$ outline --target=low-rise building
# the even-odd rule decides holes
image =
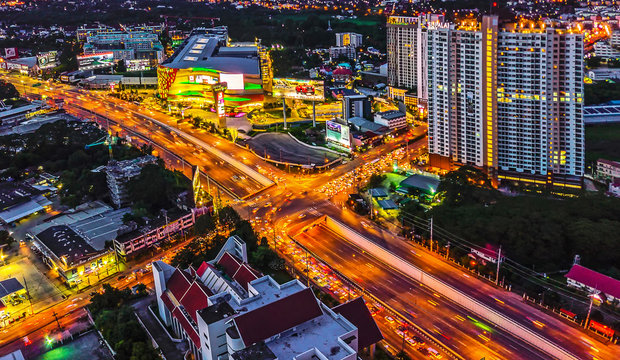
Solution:
[[[600,68],[596,69],[592,69],[587,72],[587,77],[594,81],[616,80],[620,79],[620,68]]]
[[[63,281],[70,287],[77,286],[83,282],[88,282],[88,286],[95,280],[91,281],[91,275],[96,275],[98,281],[101,277],[105,277],[118,271],[115,254],[112,249],[102,249],[98,250],[94,248],[80,235],[73,229],[66,225],[55,225],[33,236],[35,245],[43,256],[43,260],[51,269],[55,270]]]
[[[596,170],[597,172],[597,176],[599,179],[610,180],[612,181],[617,178],[620,179],[620,162],[613,161],[605,159],[597,159],[597,166]]]
[[[620,179],[610,182],[607,194],[608,195],[620,198]]]
[[[317,300],[312,291],[296,279],[281,285],[269,276],[263,276],[248,265],[246,246],[240,238],[232,236],[213,261],[205,262],[197,269],[179,270],[159,261],[153,263],[153,274],[160,318],[179,336],[188,341],[194,357],[201,360],[212,360],[226,358],[239,360],[294,359],[355,360],[359,350],[380,341],[382,337],[362,299],[331,309]]]
[[[341,47],[347,47],[345,46],[356,48],[362,46],[363,36],[358,33],[354,33],[348,32],[346,33],[336,33],[336,46]]]
[[[123,223],[123,216],[131,210],[127,208],[117,210],[99,201],[86,203],[48,220],[32,228],[26,236],[32,239],[37,253],[42,257],[44,263],[59,274],[61,279],[70,286],[78,286],[82,283],[87,284],[95,283],[100,279],[118,271],[116,254],[110,244],[117,237],[118,231]]]
[[[38,102],[27,105],[13,108],[0,108],[0,128],[10,128],[19,124],[35,115],[44,105]]]
[[[330,60],[331,61],[335,61],[342,57],[346,57],[348,59],[356,60],[356,50],[354,47],[346,46],[334,46],[329,48]]]
[[[367,120],[372,118],[371,109],[372,109],[370,100],[367,95],[357,94],[351,95],[344,95],[342,99],[342,114],[345,121],[349,121],[350,118],[357,117],[363,118]]]
[[[606,41],[600,41],[594,44],[594,51],[596,56],[604,59],[611,60],[615,59],[620,58],[620,52],[613,47]]]
[[[587,268],[576,263],[565,276],[566,277],[568,286],[584,290],[593,295],[598,294],[604,302],[612,303],[615,299],[620,299],[620,281]]]
[[[136,253],[150,248],[159,244],[166,239],[180,232],[184,232],[190,229],[194,224],[197,217],[203,215],[210,210],[206,207],[193,209],[187,212],[180,213],[175,216],[172,213],[165,217],[161,217],[140,228],[135,228],[121,234],[114,240],[115,248],[119,256],[123,259]]]
[[[9,224],[20,220],[38,212],[44,212],[48,210],[52,203],[45,195],[50,192],[43,187],[33,186],[23,183],[5,182],[0,184],[0,224]]]
[[[374,114],[374,122],[387,127],[391,130],[395,130],[400,129],[407,127],[406,114],[400,111],[394,110],[388,110],[390,111],[379,112]]]

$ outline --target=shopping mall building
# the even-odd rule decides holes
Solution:
[[[213,29],[203,29],[195,30],[175,52],[172,56],[160,64],[158,68],[158,84],[160,98],[173,102],[179,102],[209,106],[214,104],[214,85],[226,82],[226,89],[224,99],[226,107],[232,108],[243,105],[263,102],[263,90],[270,90],[271,82],[271,68],[267,50],[258,44],[232,43],[228,41],[227,30],[224,26]]]

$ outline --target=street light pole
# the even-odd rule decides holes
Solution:
[[[498,285],[499,281],[499,273],[501,261],[501,245],[500,245],[498,253],[497,264],[496,277],[495,284]]]

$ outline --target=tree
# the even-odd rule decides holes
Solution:
[[[114,67],[115,72],[120,73],[128,72],[127,71],[127,70],[124,59],[116,63]]]
[[[205,214],[197,217],[194,225],[195,235],[205,235],[216,229],[216,224],[212,216]]]
[[[162,164],[150,164],[143,167],[139,175],[128,182],[127,187],[129,191],[130,198],[134,204],[134,208],[144,208],[151,214],[155,214],[162,209],[167,209],[174,206],[174,200],[178,193],[190,189],[190,184],[188,179],[180,172],[167,170]]]
[[[6,245],[10,247],[13,242],[14,244],[15,240],[12,236],[11,236],[9,232],[5,230],[0,230],[0,245]]]
[[[220,225],[225,226],[231,227],[235,226],[235,224],[241,220],[241,218],[239,214],[230,206],[226,206],[219,210],[218,215],[218,217]]]
[[[368,183],[368,187],[369,189],[374,188],[381,186],[382,182],[386,179],[386,176],[381,174],[377,174],[375,173],[370,176]]]
[[[12,99],[13,98],[17,98],[21,95],[19,93],[13,84],[9,82],[2,80],[0,80],[0,100]]]

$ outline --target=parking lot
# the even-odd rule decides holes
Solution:
[[[0,279],[16,278],[28,291],[32,299],[32,311],[37,312],[61,300],[62,300],[63,290],[52,280],[46,276],[45,272],[47,269],[43,264],[32,256],[26,256],[30,250],[22,247],[16,255],[9,256],[6,260],[6,265],[0,267]],[[24,296],[6,304],[5,315],[9,315],[0,324],[0,326],[7,326],[11,320],[22,315],[25,312],[31,314],[30,303]]]

